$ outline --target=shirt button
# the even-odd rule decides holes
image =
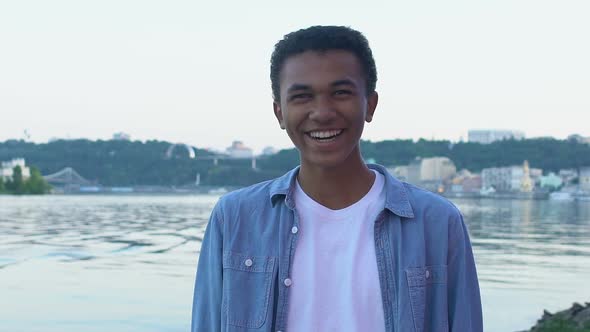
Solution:
[[[430,271],[428,270],[426,270],[425,275],[426,278],[428,279],[430,276]]]
[[[294,226],[293,226],[291,230],[292,234],[296,234],[298,231],[298,227]]]
[[[250,259],[246,259],[244,263],[247,267],[249,267],[253,265],[253,261]]]
[[[291,286],[292,284],[292,280],[290,278],[286,278],[284,281],[284,285],[287,287]]]

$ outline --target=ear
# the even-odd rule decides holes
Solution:
[[[371,122],[373,118],[378,102],[378,94],[375,90],[371,95],[367,97],[367,110],[365,120],[367,122]]]
[[[273,101],[273,108],[275,116],[279,122],[280,128],[284,130],[285,129],[284,118],[283,120],[283,115],[280,104],[276,101]]]

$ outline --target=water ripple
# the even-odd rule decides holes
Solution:
[[[0,321],[28,320],[27,312],[48,313],[38,319],[39,325],[52,331],[67,331],[70,316],[88,317],[88,321],[105,319],[96,312],[107,313],[107,317],[121,317],[117,310],[121,303],[134,303],[125,309],[126,319],[137,325],[154,317],[172,317],[164,325],[189,320],[188,316],[198,252],[210,212],[218,198],[214,196],[70,196],[14,197],[0,196],[0,274],[3,284]],[[470,232],[480,280],[487,332],[525,330],[546,309],[553,311],[567,306],[574,301],[589,301],[590,291],[582,277],[590,274],[590,202],[570,202],[563,204],[547,201],[454,200],[464,215]]]

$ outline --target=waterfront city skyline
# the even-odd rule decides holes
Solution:
[[[521,130],[528,137],[551,136],[562,140],[572,133],[590,137],[590,130],[583,118],[590,109],[590,62],[590,45],[582,42],[590,26],[585,14],[590,8],[587,1],[570,1],[557,5],[550,1],[518,1],[499,0],[492,3],[446,2],[385,3],[374,1],[347,5],[335,10],[333,2],[285,4],[232,2],[230,12],[227,3],[209,3],[205,6],[195,2],[149,3],[134,1],[108,1],[97,3],[28,1],[3,3],[0,7],[0,37],[3,47],[0,57],[0,140],[28,138],[35,142],[45,142],[52,138],[110,139],[115,132],[124,132],[138,140],[156,139],[224,150],[236,139],[259,152],[265,147],[288,148],[293,147],[285,132],[281,131],[272,113],[268,62],[274,45],[286,32],[316,24],[348,25],[364,33],[372,45],[378,68],[380,101],[374,121],[366,126],[364,139],[375,141],[390,139],[431,139],[466,140],[469,129],[498,129]]]

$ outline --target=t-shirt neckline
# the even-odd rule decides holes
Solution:
[[[368,205],[377,200],[384,186],[384,176],[377,171],[372,169],[375,174],[375,178],[369,191],[360,199],[354,203],[344,208],[335,210],[324,206],[316,201],[304,192],[300,185],[298,180],[296,180],[296,189],[298,198],[297,202],[299,206],[297,208],[301,208],[312,211],[313,213],[324,216],[329,216],[330,218],[339,219],[339,217],[346,217],[351,210],[368,207]]]

